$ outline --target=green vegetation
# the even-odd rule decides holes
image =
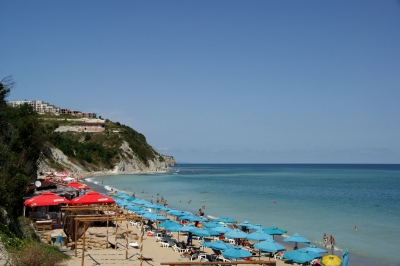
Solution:
[[[27,105],[23,105],[18,108],[9,107],[6,103],[5,99],[11,88],[14,83],[1,82],[0,85],[0,203],[11,217],[16,217],[21,213],[23,204],[22,198],[26,195],[26,188],[36,176],[37,172],[36,163],[42,149],[45,137],[43,129],[39,121],[37,113],[33,111],[31,107]]]

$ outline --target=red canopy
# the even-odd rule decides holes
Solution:
[[[44,206],[55,205],[64,204],[62,203],[70,204],[70,201],[67,199],[50,192],[44,192],[40,195],[36,196],[29,199],[25,200],[24,205],[31,207]]]
[[[71,182],[69,183],[65,186],[69,186],[77,189],[88,189],[90,188],[86,185],[76,182]]]
[[[112,204],[116,202],[112,199],[113,198],[101,194],[97,192],[91,191],[82,196],[78,197],[72,199],[71,202],[72,205],[85,204]]]

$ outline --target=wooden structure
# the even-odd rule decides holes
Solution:
[[[94,205],[92,206],[68,206],[62,207],[62,211],[63,210],[70,213],[69,216],[73,217],[74,223],[74,231],[75,253],[75,257],[77,256],[77,252],[78,230],[78,225],[80,222],[84,224],[83,232],[87,230],[93,222],[106,222],[108,227],[109,222],[119,223],[118,222],[126,221],[126,232],[125,230],[126,238],[125,236],[126,242],[125,246],[126,252],[126,259],[128,259],[128,250],[129,246],[128,239],[128,221],[133,220],[142,220],[141,216],[130,214],[120,214],[116,213],[112,214],[100,214],[80,215],[78,211],[101,211],[105,212],[110,211],[117,211],[117,205]],[[85,265],[84,264],[85,246],[85,233],[83,233],[82,256],[81,266]],[[142,242],[143,222],[141,229],[140,246],[140,256],[141,266],[143,261],[142,252]],[[117,230],[115,233],[115,243],[117,243]],[[111,242],[108,239],[108,230],[107,233],[107,242]],[[118,227],[115,228],[118,230]],[[117,248],[117,245],[114,246]]]
[[[35,227],[36,231],[45,230],[52,230],[52,220],[45,220],[41,221],[36,221],[35,223]]]

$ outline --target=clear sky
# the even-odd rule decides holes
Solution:
[[[214,0],[194,1],[95,1],[91,0],[49,1],[4,1],[0,1],[0,78],[11,75],[17,83],[7,100],[42,100],[63,108],[97,113],[101,117],[130,126],[145,135],[149,144],[163,154],[174,156],[178,162],[206,163],[400,163],[400,2],[387,0],[333,1],[220,1]]]

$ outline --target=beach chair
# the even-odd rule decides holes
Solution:
[[[160,242],[162,247],[164,248],[168,248],[170,246],[168,242]]]
[[[277,260],[283,260],[283,257],[284,253],[283,252],[279,252],[274,254],[274,259]]]
[[[233,245],[237,244],[236,243],[234,239],[228,239],[229,244]]]

